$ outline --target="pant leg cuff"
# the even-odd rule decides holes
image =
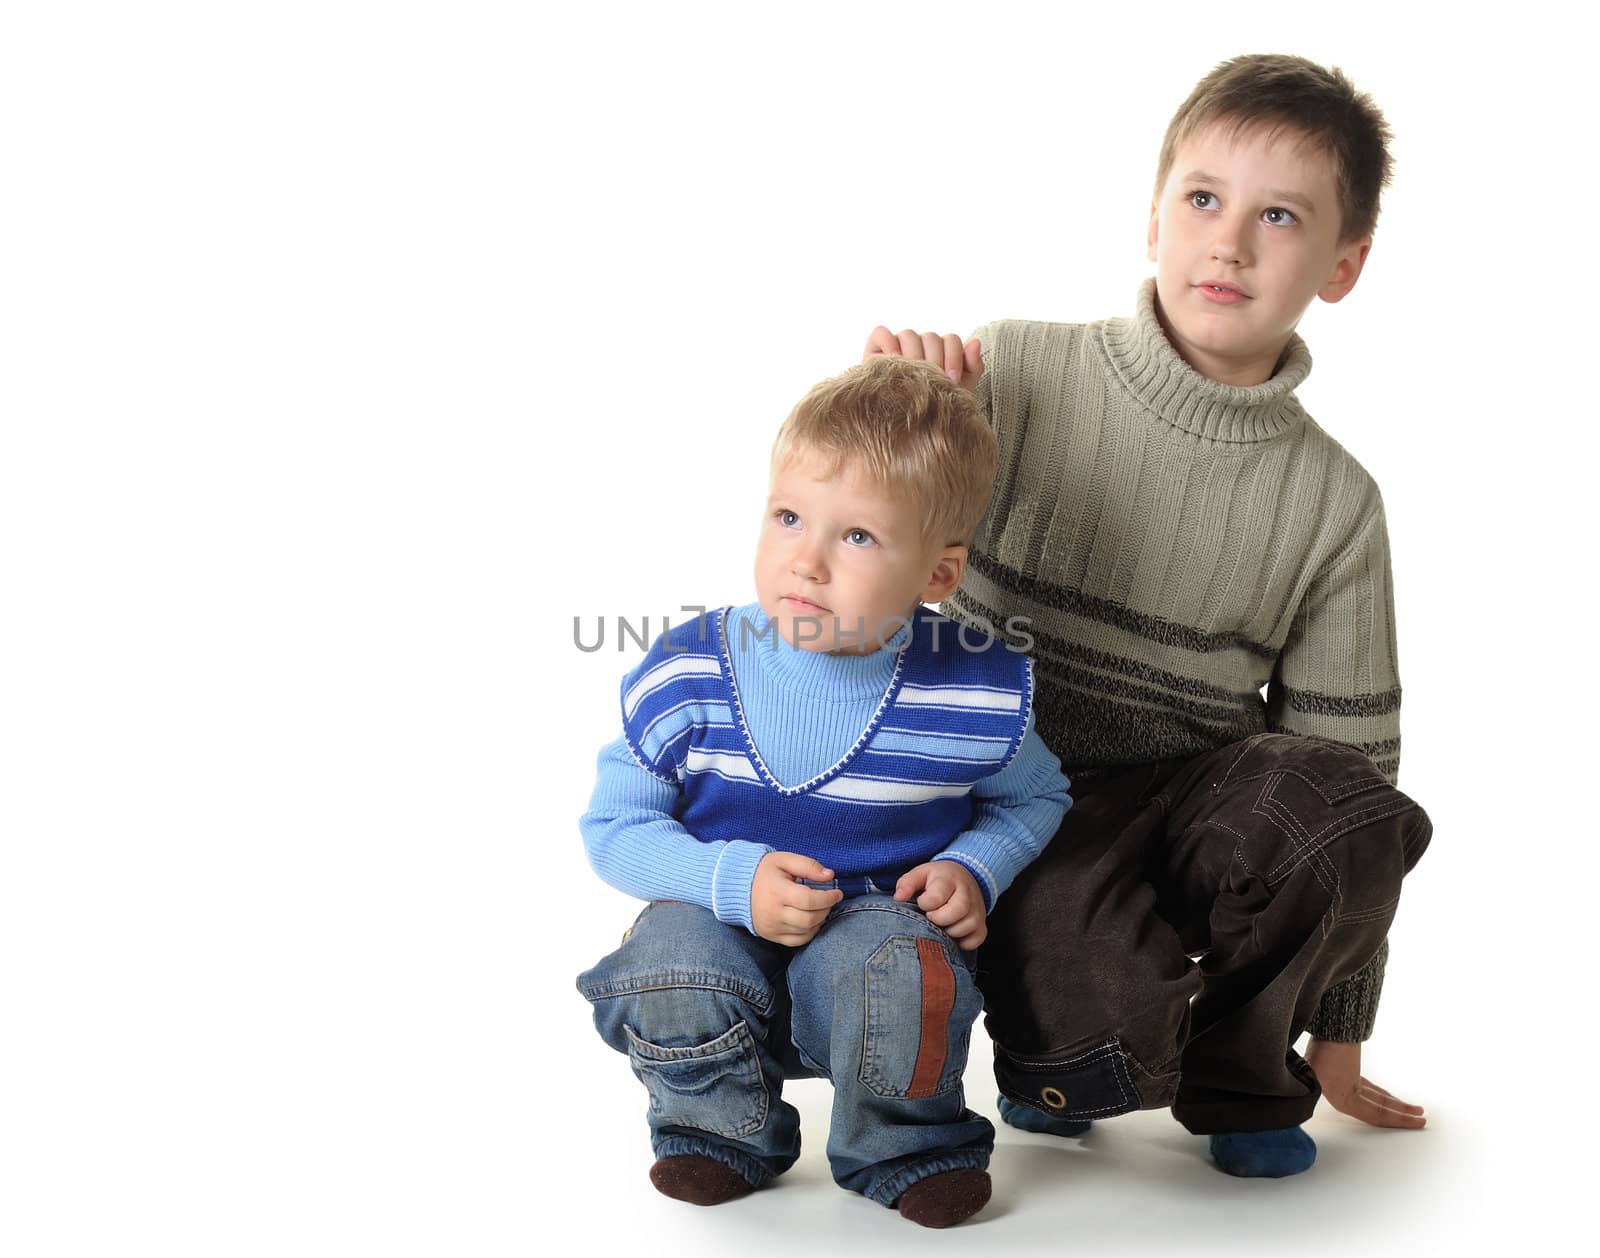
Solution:
[[[1313,1115],[1318,1098],[1314,1096],[1308,1100],[1304,1099],[1222,1103],[1185,1104],[1181,1098],[1171,1107],[1174,1118],[1190,1132],[1197,1135],[1261,1132],[1303,1126]]]
[[[1143,1108],[1167,1108],[1176,1096],[1180,1076],[1174,1071],[1152,1072],[1124,1049],[1119,1038],[1113,1036],[1095,1043],[1041,1054],[1024,1054],[995,1043],[995,1076],[999,1091],[1014,1103],[1031,1107],[1054,1118],[1081,1121],[1102,1119]]]
[[[653,1150],[657,1158],[690,1155],[706,1156],[729,1166],[755,1188],[761,1188],[771,1181],[778,1173],[753,1156],[740,1150],[705,1139],[688,1136],[676,1135],[659,1139],[653,1142]]]
[[[933,1175],[957,1169],[987,1169],[990,1158],[989,1150],[963,1150],[939,1155],[908,1165],[898,1166],[893,1173],[863,1191],[863,1195],[891,1209],[903,1193],[914,1184]]]

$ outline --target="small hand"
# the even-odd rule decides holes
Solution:
[[[863,361],[876,356],[886,355],[926,361],[943,368],[948,376],[960,386],[969,389],[974,388],[984,371],[980,342],[975,338],[963,344],[959,337],[952,334],[918,333],[908,329],[897,334],[880,325],[870,335],[863,353]]]
[[[1403,1102],[1361,1075],[1361,1044],[1321,1040],[1311,1037],[1304,1057],[1316,1075],[1325,1099],[1338,1111],[1373,1126],[1412,1129],[1422,1129],[1426,1121],[1422,1107]]]
[[[767,940],[787,946],[797,947],[810,941],[820,929],[830,910],[844,895],[838,888],[823,890],[805,886],[795,880],[801,877],[818,883],[830,880],[834,874],[811,858],[792,852],[775,851],[762,856],[752,881],[750,901],[754,933]]]
[[[929,920],[940,927],[964,950],[975,950],[983,941],[987,933],[984,899],[975,878],[964,866],[952,860],[935,860],[915,867],[901,876],[896,885],[893,899],[906,902],[916,896],[917,906],[925,912]]]

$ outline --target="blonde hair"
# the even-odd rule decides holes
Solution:
[[[774,441],[771,463],[774,470],[801,448],[831,460],[830,476],[851,465],[884,488],[909,494],[923,508],[923,540],[946,545],[966,545],[987,508],[992,491],[997,458],[995,436],[972,395],[930,363],[891,356],[876,356],[814,386],[787,416]]]

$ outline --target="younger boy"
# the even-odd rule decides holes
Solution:
[[[799,1155],[798,1112],[779,1097],[783,1078],[821,1074],[835,1086],[828,1154],[835,1180],[926,1226],[945,1227],[972,1215],[988,1200],[992,1124],[966,1108],[961,1084],[970,1029],[980,1007],[971,966],[991,905],[1054,832],[1071,801],[1058,761],[1032,730],[1030,660],[921,606],[954,591],[994,477],[995,443],[971,396],[930,365],[883,358],[816,386],[783,424],[772,455],[771,493],[755,558],[757,601],[669,630],[622,682],[622,736],[604,748],[582,837],[597,874],[649,903],[616,951],[578,979],[604,1041],[626,1054],[649,1093],[654,1185],[669,1197],[715,1205],[768,1183]]]
[[[1400,884],[1432,833],[1426,814],[1397,789],[1400,700],[1384,507],[1371,477],[1305,413],[1294,394],[1312,363],[1294,329],[1313,297],[1340,302],[1362,274],[1390,165],[1382,114],[1341,75],[1294,56],[1248,56],[1224,62],[1203,79],[1172,120],[1161,153],[1147,240],[1157,274],[1140,289],[1136,316],[1083,325],[1006,321],[980,328],[972,340],[876,329],[866,352],[930,359],[974,389],[999,438],[998,484],[949,611],[980,625],[1027,616],[1037,651],[1039,728],[1074,777],[1078,802],[1043,859],[1026,872],[992,921],[982,972],[1005,1121],[1030,1129],[1075,1134],[1093,1118],[1167,1104],[1230,1174],[1280,1176],[1308,1169],[1316,1146],[1300,1127],[1324,1094],[1337,1109],[1377,1126],[1422,1127],[1422,1113],[1360,1076],[1360,1042],[1371,1034]],[[1306,1028],[1313,1034],[1304,1060],[1291,1047]]]

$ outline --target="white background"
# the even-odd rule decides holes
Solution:
[[[901,6],[107,5],[7,6],[1,38],[0,753],[0,1248],[9,1254],[530,1253],[564,1231],[588,1253],[1196,1250],[1323,1253],[1529,1242],[1540,1253],[1574,1216],[1593,1102],[1592,670],[1593,73],[1555,6]],[[1366,276],[1345,304],[1312,309],[1302,326],[1317,364],[1300,397],[1384,486],[1395,560],[1406,710],[1404,783],[1436,820],[1434,846],[1408,885],[1369,1074],[1431,1112],[1425,1134],[1376,1133],[1319,1113],[1320,1165],[1298,1181],[1240,1184],[1206,1166],[1201,1143],[1159,1113],[1109,1122],[1081,1145],[1001,1131],[995,1202],[974,1226],[931,1235],[827,1182],[824,1084],[799,1085],[808,1151],[782,1187],[709,1212],[652,1193],[639,1085],[593,1034],[572,977],[615,944],[634,907],[587,870],[576,827],[633,649],[577,652],[572,619],[663,617],[682,605],[745,600],[770,435],[807,386],[853,361],[875,323],[961,332],[994,317],[1088,320],[1131,311],[1157,148],[1168,115],[1216,60],[1244,51],[1293,51],[1343,66],[1388,112],[1398,165]],[[994,1113],[982,1042],[969,1075],[972,1103]]]

